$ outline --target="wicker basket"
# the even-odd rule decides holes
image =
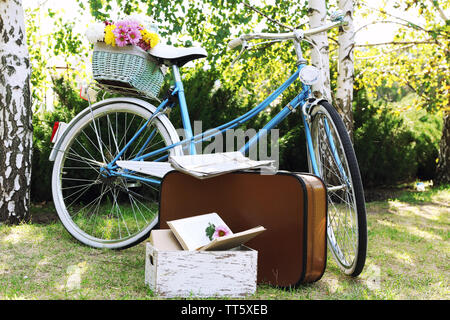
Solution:
[[[165,69],[161,66],[146,52],[140,48],[135,46],[115,47],[109,46],[102,42],[97,42],[94,46],[92,64],[93,78],[104,87],[113,91],[125,92],[142,94],[150,98],[156,99],[162,86],[165,74]]]

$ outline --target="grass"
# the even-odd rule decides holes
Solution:
[[[329,254],[326,272],[320,281],[294,289],[281,290],[268,285],[259,285],[256,293],[248,299],[394,299],[449,299],[450,253],[449,237],[450,233],[450,188],[429,188],[426,192],[403,191],[388,200],[367,203],[368,221],[368,254],[365,269],[357,279],[349,278],[341,273]],[[16,226],[0,225],[0,299],[159,299],[144,284],[144,257],[145,247],[144,243],[122,251],[99,250],[80,245],[65,230],[58,221],[47,224],[29,223]],[[34,214],[51,211],[51,206],[33,207]]]

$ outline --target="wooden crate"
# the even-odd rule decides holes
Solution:
[[[229,251],[187,251],[183,250],[171,251],[158,250],[148,241],[146,247],[145,272],[145,282],[157,295],[164,297],[242,297],[254,294],[256,290],[257,270],[257,251],[244,246]]]

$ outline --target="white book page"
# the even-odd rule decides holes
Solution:
[[[116,161],[117,165],[122,168],[142,173],[153,176],[162,178],[169,172],[175,170],[169,162],[161,162],[139,161]]]
[[[273,165],[274,160],[255,161],[246,157],[240,152],[227,152],[223,153],[194,155],[176,156],[170,156],[169,160],[175,168],[179,168],[190,172],[194,175],[202,176],[203,175],[211,175],[219,173],[223,173],[232,171]]]
[[[167,222],[169,226],[177,237],[178,238],[179,236],[182,240],[187,247],[186,250],[195,250],[211,242],[209,238],[206,233],[206,229],[211,222],[215,227],[224,226],[232,233],[230,229],[220,217],[217,213],[210,213],[208,214],[201,215],[175,220],[169,221]]]

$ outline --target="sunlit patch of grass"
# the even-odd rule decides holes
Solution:
[[[450,189],[450,185],[443,185],[438,187],[432,188],[431,186],[427,187],[425,191],[403,191],[400,195],[396,197],[396,200],[407,203],[411,204],[415,204],[427,202],[433,202],[445,204],[449,205],[450,201],[450,197],[447,191]]]
[[[147,226],[156,216],[159,208],[153,203],[147,203],[145,206],[146,209],[135,207],[128,204],[120,204],[120,206],[113,206],[110,204],[105,204],[97,208],[94,213],[86,209],[75,209],[72,211],[77,213],[72,216],[73,222],[83,231],[90,235],[104,240],[108,240],[121,238],[136,234]]]
[[[361,275],[356,279],[343,275],[329,252],[326,271],[321,280],[307,285],[301,285],[297,288],[281,289],[268,285],[258,285],[257,292],[246,299],[281,299],[285,300],[328,299],[387,299],[450,299],[449,283],[450,275],[450,245],[449,241],[450,225],[450,188],[438,188],[425,191],[425,196],[402,194],[388,201],[367,203],[368,233],[368,253],[365,267]],[[75,241],[58,221],[47,225],[29,224],[14,226],[0,225],[0,299],[160,299],[144,283],[145,243],[120,251],[89,248]]]

